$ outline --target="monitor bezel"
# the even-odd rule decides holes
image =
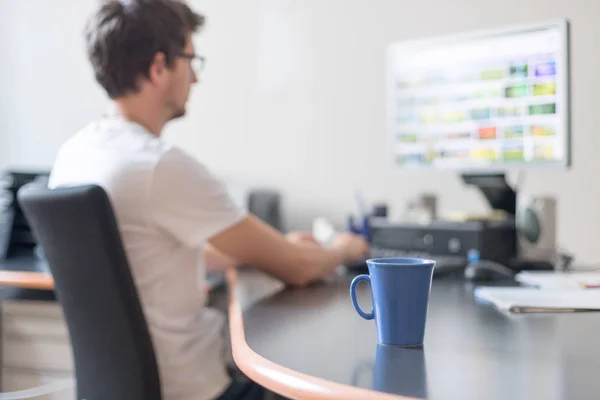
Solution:
[[[572,166],[571,97],[570,46],[570,23],[568,19],[562,18],[492,29],[488,29],[415,39],[396,41],[388,45],[386,51],[386,75],[387,134],[388,138],[387,142],[393,169],[397,171],[412,170],[445,170],[471,174],[487,174],[502,173],[521,170],[547,169],[564,170],[568,169]],[[560,98],[565,110],[561,125],[564,133],[563,142],[565,155],[563,159],[551,162],[528,162],[510,163],[504,162],[492,165],[478,166],[471,165],[439,166],[425,164],[409,165],[399,165],[396,161],[397,154],[395,150],[394,129],[394,115],[395,101],[394,94],[395,76],[393,66],[394,51],[398,46],[421,48],[484,39],[499,36],[505,36],[549,29],[557,29],[560,33],[560,56],[557,60],[563,73],[559,81],[566,90],[562,91]]]

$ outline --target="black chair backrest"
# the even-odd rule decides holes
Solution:
[[[42,247],[55,283],[56,294],[63,310],[72,345],[76,375],[78,399],[93,400],[161,400],[161,392],[158,369],[152,342],[118,229],[109,198],[101,187],[94,185],[67,188],[49,189],[40,185],[29,184],[19,190],[18,199],[38,243]]]

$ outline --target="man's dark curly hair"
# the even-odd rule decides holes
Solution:
[[[88,57],[93,67],[96,79],[105,90],[110,98],[116,98],[138,90],[139,77],[148,77],[149,68],[157,52],[164,53],[167,66],[172,66],[175,59],[184,49],[188,35],[195,32],[204,25],[205,17],[191,10],[189,6],[181,1],[175,0],[112,0],[103,2],[87,23],[85,33]]]

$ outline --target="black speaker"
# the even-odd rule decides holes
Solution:
[[[280,196],[278,192],[274,190],[264,189],[255,189],[250,192],[248,196],[248,211],[255,215],[263,221],[279,231],[283,231],[282,220],[281,215]]]
[[[533,197],[524,195],[519,195],[517,204],[516,223],[518,235],[519,247],[519,258],[528,261],[543,261],[554,264],[557,259],[557,202],[554,197],[544,196]]]

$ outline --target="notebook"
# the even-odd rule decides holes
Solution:
[[[478,300],[492,304],[501,310],[515,312],[565,312],[588,311],[600,311],[600,290],[560,289],[556,288],[552,289],[542,289],[518,287],[477,287],[474,291],[474,295]]]
[[[525,271],[515,275],[515,280],[523,285],[532,286],[545,289],[581,289],[600,288],[600,271],[570,272],[557,272],[535,271]]]

